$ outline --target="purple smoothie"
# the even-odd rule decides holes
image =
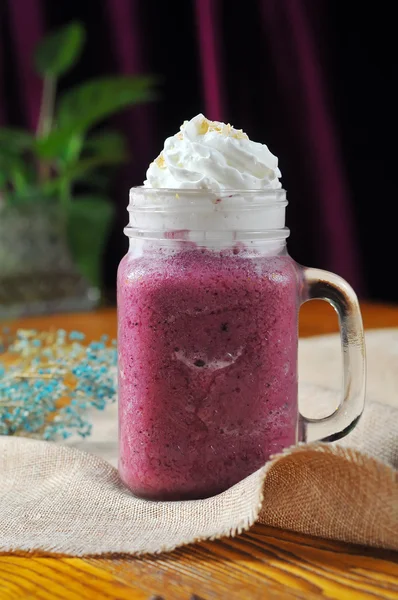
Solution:
[[[124,483],[137,495],[153,499],[182,499],[207,497],[225,490],[262,466],[272,455],[297,442],[297,353],[298,269],[289,256],[271,257],[249,254],[243,250],[219,251],[202,249],[188,244],[186,250],[179,248],[175,254],[155,247],[138,258],[128,254],[121,262],[118,273],[119,349],[119,470]]]

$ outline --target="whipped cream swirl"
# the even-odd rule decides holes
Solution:
[[[200,189],[216,191],[232,189],[243,190],[256,190],[279,189],[281,173],[278,167],[278,159],[270,151],[266,145],[251,141],[242,130],[238,130],[230,125],[215,121],[210,121],[200,114],[189,121],[185,121],[177,134],[166,139],[163,150],[154,162],[148,167],[144,186],[152,188],[189,189]]]

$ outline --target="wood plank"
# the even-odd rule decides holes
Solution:
[[[360,599],[381,598],[398,599],[398,570],[396,553],[371,550],[330,541],[320,540],[259,525],[255,525],[250,531],[237,537],[193,545],[159,557],[150,556],[136,559],[90,559],[94,564],[102,566],[128,583],[144,580],[146,585],[151,585],[154,593],[163,595],[164,600],[187,599],[194,595],[208,599],[244,599],[283,598],[289,599],[307,598]]]
[[[318,300],[305,303],[301,308],[300,313],[300,335],[304,337],[332,333],[338,331],[338,321],[337,316],[334,310],[328,303]],[[365,329],[383,328],[390,327],[398,327],[398,306],[394,306],[377,304],[361,303],[361,308],[363,319]]]
[[[114,576],[102,565],[95,566],[88,561],[72,558],[48,558],[38,557],[30,558],[11,555],[0,556],[0,600],[18,600],[26,598],[41,600],[89,600],[93,599],[104,600],[129,600],[133,598],[137,600],[147,600],[150,593],[140,586],[125,583]]]
[[[148,599],[158,597],[168,600],[187,600],[191,598],[240,600],[246,598],[253,600],[281,598],[288,600],[300,599],[327,598],[339,600],[380,598],[393,600],[398,598],[398,554],[392,552],[358,547],[336,542],[317,539],[256,524],[250,531],[235,538],[204,542],[179,549],[169,554],[136,558],[126,557],[78,559],[74,558],[29,558],[17,556],[0,556],[0,598],[8,599],[29,597],[40,598],[62,598],[73,600],[80,598]]]

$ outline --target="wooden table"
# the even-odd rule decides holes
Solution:
[[[353,600],[382,598],[398,600],[398,554],[312,538],[255,524],[248,533],[232,538],[192,545],[158,557],[130,558],[122,556],[96,559],[56,558],[8,555],[0,555],[0,600],[22,599],[101,600],[125,599],[132,600],[211,600],[305,599],[322,598]],[[81,330],[94,340],[104,333],[115,336],[116,319],[114,310],[104,310],[91,314],[25,319],[18,326],[47,329],[51,326]],[[337,331],[336,316],[330,307],[319,301],[304,306],[301,313],[300,334],[306,336]],[[398,307],[364,304],[363,315],[366,328],[398,326]]]

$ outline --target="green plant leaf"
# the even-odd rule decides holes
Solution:
[[[16,191],[9,192],[7,196],[9,205],[33,204],[47,202],[52,204],[54,200],[54,196],[48,196],[40,185],[31,185],[26,187],[23,191]]]
[[[126,160],[128,156],[127,146],[125,138],[123,135],[116,131],[106,130],[99,133],[91,135],[86,141],[83,148],[84,154],[99,157],[113,157],[113,162],[117,161],[122,162]]]
[[[78,160],[82,150],[84,142],[83,136],[79,134],[72,134],[69,138],[58,158],[63,164],[68,165]]]
[[[85,30],[83,25],[78,22],[73,22],[45,37],[38,45],[35,54],[35,66],[38,73],[43,76],[49,76],[56,77],[61,75],[70,69],[77,61],[80,56],[85,40]]]
[[[19,195],[25,195],[28,188],[36,181],[36,173],[32,162],[26,160],[16,152],[15,153],[3,151],[0,146],[0,189],[7,187],[10,193],[9,197],[12,198],[12,191]]]
[[[60,129],[69,127],[77,131],[87,130],[97,123],[128,106],[150,100],[154,97],[153,90],[154,79],[150,77],[123,77],[117,76],[88,81],[66,92],[59,103],[57,114],[57,122]]]
[[[69,246],[73,257],[80,271],[93,286],[101,287],[101,264],[103,252],[112,221],[114,210],[110,202],[102,196],[85,196],[73,199],[67,207],[67,230]]]
[[[93,80],[85,83],[65,93],[59,104],[56,119],[57,127],[47,136],[36,140],[36,148],[40,158],[55,158],[60,156],[65,148],[70,142],[71,138],[77,134],[84,134],[91,128],[111,115],[129,106],[150,100],[155,97],[153,89],[155,80],[150,77],[114,77]]]
[[[0,128],[0,151],[4,151],[8,153],[12,152],[17,153],[22,152],[28,150],[32,148],[34,144],[34,136],[28,132],[20,129],[14,128]]]
[[[62,129],[54,129],[45,137],[36,139],[34,145],[35,150],[38,156],[43,159],[63,159],[68,151],[74,144],[74,141],[80,134],[71,128],[66,128]]]
[[[82,159],[66,168],[64,172],[59,177],[65,182],[70,182],[74,180],[77,180],[101,166],[116,164],[120,163],[119,157],[115,155],[110,154],[103,156],[96,156]]]
[[[6,192],[5,190],[8,182],[8,178],[1,168],[1,156],[0,159],[0,208],[2,203],[2,199],[6,196]]]
[[[53,178],[42,184],[43,189],[46,195],[56,195],[64,186],[70,186],[75,182],[85,178],[86,176],[102,166],[111,165],[120,163],[119,157],[110,155],[101,157],[101,156],[83,159],[80,159],[79,161],[66,166],[63,170],[61,170],[58,176]]]

